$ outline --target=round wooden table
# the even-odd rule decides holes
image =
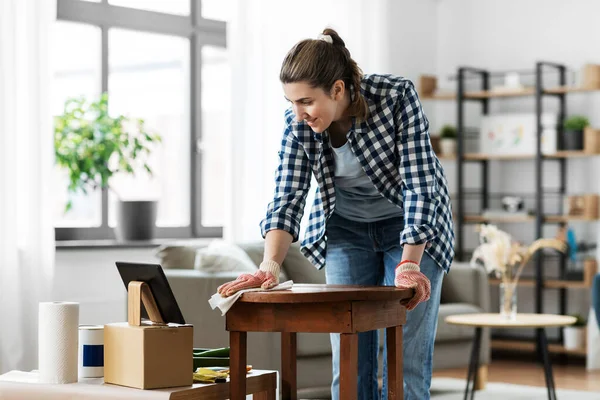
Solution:
[[[479,354],[481,342],[482,329],[485,327],[494,328],[534,328],[538,330],[539,345],[544,365],[546,383],[548,394],[548,399],[552,400],[556,400],[556,396],[552,368],[548,352],[548,341],[545,332],[545,328],[552,327],[559,327],[572,325],[576,322],[576,318],[570,316],[547,314],[517,314],[514,320],[507,319],[498,313],[477,313],[475,314],[463,314],[448,316],[445,320],[447,323],[457,325],[470,326],[475,328],[475,339],[472,348],[464,399],[468,398],[470,391],[470,399],[474,398],[474,389],[477,384],[477,376],[476,372],[479,367]]]
[[[226,328],[230,335],[230,384],[232,400],[245,399],[246,387],[246,345],[247,332],[281,332],[282,366],[282,396],[284,400],[297,398],[296,387],[296,332],[319,333],[340,333],[340,398],[346,400],[357,399],[358,347],[358,333],[386,328],[388,371],[388,400],[403,400],[402,341],[402,326],[406,320],[406,310],[404,305],[414,294],[413,289],[400,289],[388,286],[373,286],[294,284],[291,290],[248,292],[243,294],[226,314]]]

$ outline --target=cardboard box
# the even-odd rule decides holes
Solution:
[[[600,214],[600,197],[596,194],[587,194],[585,195],[572,195],[568,196],[567,201],[567,205],[568,215],[571,216],[582,217],[590,219],[598,219]]]
[[[421,75],[419,78],[418,92],[420,97],[429,97],[434,95],[437,88],[437,77],[430,75]]]
[[[582,73],[583,77],[581,86],[585,88],[596,89],[600,88],[600,65],[590,64],[586,64],[583,68]]]
[[[586,127],[584,130],[584,152],[588,154],[600,154],[600,130],[594,129],[590,127]]]
[[[135,326],[124,322],[104,325],[104,382],[141,389],[153,389],[193,385],[193,325],[147,325]]]

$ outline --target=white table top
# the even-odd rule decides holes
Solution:
[[[577,318],[571,316],[548,314],[536,314],[516,313],[516,320],[511,320],[507,319],[498,313],[475,313],[473,314],[463,314],[453,315],[446,317],[445,321],[450,324],[478,327],[513,328],[537,328],[566,326],[574,324]]]
[[[218,399],[224,399],[228,397],[229,389],[229,382],[212,384],[194,384],[193,386],[163,389],[143,390],[108,384],[104,384],[104,378],[84,378],[73,384],[44,384],[38,383],[38,376],[37,372],[11,371],[0,376],[0,400],[27,400],[31,399],[58,400],[70,399],[117,400],[143,399],[154,400],[192,400],[205,398]],[[265,377],[270,374],[276,374],[276,371],[267,371],[253,370],[248,374],[247,387],[248,392],[263,386]]]

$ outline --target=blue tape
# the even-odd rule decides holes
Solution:
[[[84,367],[104,367],[104,345],[83,345],[83,363],[82,361]]]

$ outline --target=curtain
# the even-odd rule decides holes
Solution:
[[[29,370],[37,368],[37,332],[38,302],[50,300],[54,260],[54,236],[50,185],[53,166],[53,139],[52,120],[49,108],[50,69],[48,61],[51,23],[56,19],[56,0],[1,0],[0,5],[0,374],[12,369]]]

